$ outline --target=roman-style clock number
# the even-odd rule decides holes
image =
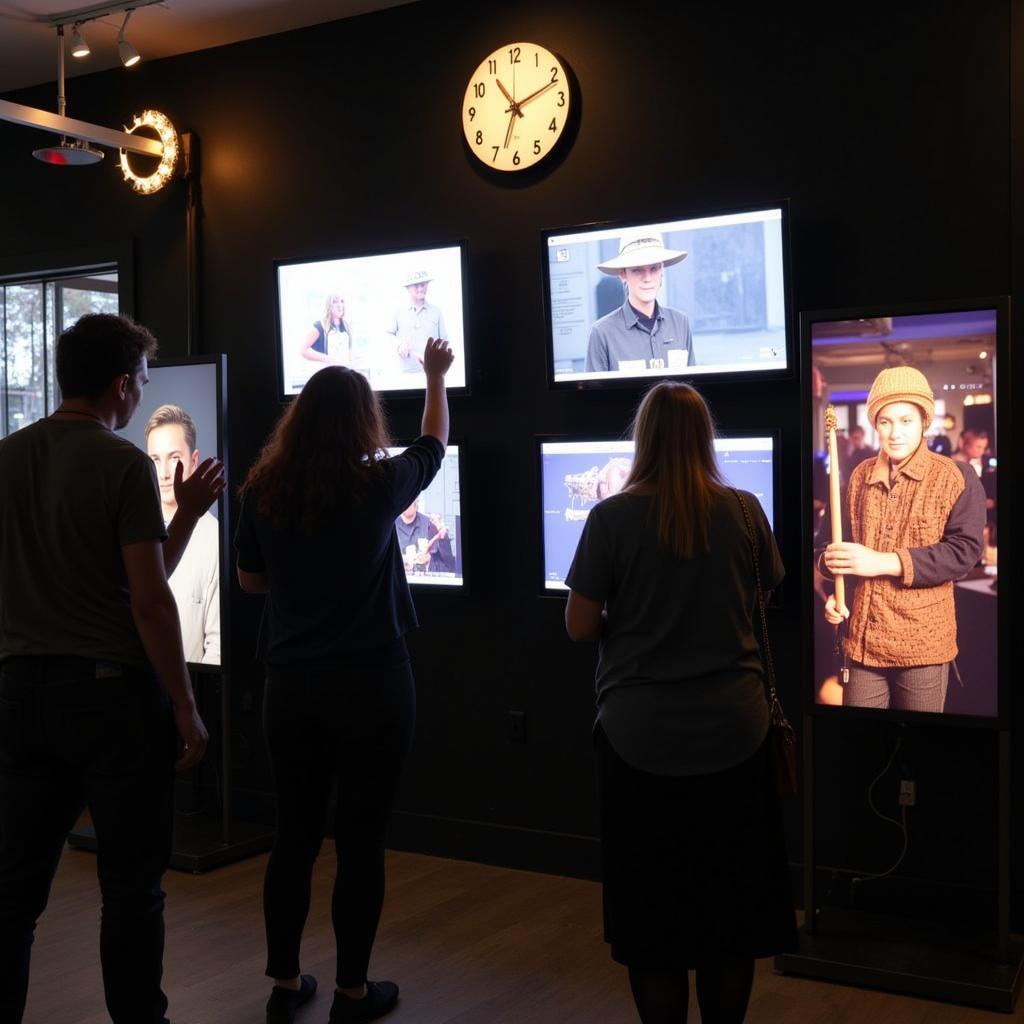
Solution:
[[[486,166],[499,171],[516,172],[535,166],[552,152],[565,130],[573,99],[571,81],[561,60],[545,48],[531,43],[519,42],[501,47],[482,61],[472,76],[465,92],[462,115],[464,135],[471,153]]]

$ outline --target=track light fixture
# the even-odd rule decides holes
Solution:
[[[91,51],[80,30],[80,23],[76,23],[73,28],[71,43],[71,56],[78,58],[83,58],[90,55]]]
[[[124,20],[118,35],[118,50],[120,59],[124,67],[128,68],[134,66],[140,62],[141,58],[139,54],[132,44],[125,39],[125,30],[133,11],[129,9],[125,14]]]

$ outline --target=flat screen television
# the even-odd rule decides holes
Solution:
[[[452,587],[460,587],[464,584],[461,509],[459,445],[448,446],[439,471],[429,486],[418,496],[417,500],[398,516],[395,525],[408,582],[416,586],[430,585]],[[394,456],[403,451],[402,447],[388,448],[388,454]]]
[[[464,248],[460,243],[434,247],[306,261],[281,261],[275,265],[277,309],[278,360],[282,400],[297,395],[311,375],[326,365],[346,365],[364,374],[376,392],[422,392],[426,384],[421,361],[426,338],[441,335],[450,342],[456,358],[446,377],[449,391],[465,390],[468,383],[463,281]]]
[[[1001,427],[1000,357],[1006,350],[1007,304],[998,299],[974,302],[862,308],[801,314],[801,330],[809,367],[805,377],[805,510],[809,554],[808,621],[812,621],[811,707],[824,713],[881,714],[898,717],[981,722],[999,716],[999,624],[1004,612],[997,595],[1001,537],[1012,544],[1006,505],[1008,480],[999,478],[999,455],[1004,455],[1009,436]],[[832,607],[841,599],[851,614],[837,625],[828,620]]]
[[[132,421],[119,432],[149,454],[155,464],[165,522],[170,522],[176,510],[173,489],[174,467],[181,461],[186,477],[206,458],[212,456],[225,461],[224,393],[225,355],[161,360],[149,364],[149,380]],[[169,583],[178,608],[186,662],[198,666],[217,667],[222,665],[222,623],[226,621],[227,587],[221,587],[222,574],[227,571],[224,502],[222,497],[200,520]]]
[[[555,387],[606,386],[659,377],[785,375],[791,366],[792,352],[789,309],[787,205],[777,205],[649,223],[598,224],[545,232],[542,239],[550,378]]]
[[[624,484],[632,463],[634,448],[632,440],[589,440],[555,441],[543,440],[540,445],[542,518],[543,588],[546,592],[567,591],[565,580],[589,512],[597,502],[619,491]],[[720,467],[727,483],[752,493],[758,498],[773,529],[775,518],[775,481],[776,443],[774,435],[716,437],[715,447]]]

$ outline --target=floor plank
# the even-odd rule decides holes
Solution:
[[[616,1024],[636,1021],[624,970],[610,961],[601,937],[599,886],[595,883],[405,853],[388,852],[388,896],[370,974],[398,981],[403,999],[388,1024]],[[166,877],[168,942],[164,968],[173,1024],[262,1024],[269,982],[263,978],[264,955],[260,890],[266,857],[257,857],[198,877],[171,871]],[[94,856],[69,849],[62,859],[48,909],[37,930],[26,1024],[109,1024],[103,1007],[97,947],[99,903]],[[988,1024],[1024,1021],[1024,1007],[1010,1016],[772,974],[769,961],[761,961],[748,1019],[749,1024]],[[303,946],[303,969],[317,975],[323,989],[298,1024],[324,1024],[329,1007],[334,955],[328,905],[334,865],[326,844],[314,877],[313,905]],[[689,1021],[700,1021],[694,1005]]]

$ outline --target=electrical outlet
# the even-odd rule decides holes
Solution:
[[[902,779],[900,783],[898,802],[900,806],[911,807],[915,805],[916,799],[916,783],[912,780]]]
[[[509,738],[511,743],[525,745],[526,741],[526,712],[518,710],[508,710]]]

